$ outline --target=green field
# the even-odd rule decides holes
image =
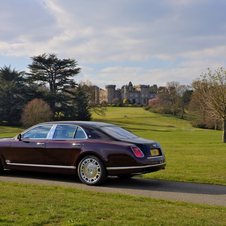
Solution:
[[[226,207],[211,206],[141,197],[119,194],[109,194],[98,192],[85,191],[74,188],[66,188],[58,186],[46,186],[17,183],[8,183],[0,181],[0,225],[6,226],[11,225],[35,226],[40,225],[134,225],[206,225],[210,226],[215,225],[226,225],[225,221],[226,217]],[[167,159],[167,165],[166,169],[159,172],[143,175],[143,177],[159,179],[202,183],[219,184],[226,185],[226,145],[221,142],[222,131],[195,129],[189,125],[187,121],[178,119],[171,116],[163,116],[151,113],[141,108],[116,108],[112,107],[107,110],[105,118],[94,114],[92,120],[107,122],[119,125],[127,129],[140,136],[158,141],[162,146]],[[7,137],[14,136],[25,129],[14,127],[0,127],[0,137]]]
[[[118,194],[109,194],[98,192],[85,191],[74,188],[66,188],[58,186],[47,186],[13,183],[0,182],[0,226],[9,226],[13,225],[18,226],[65,225],[82,225],[86,226],[103,225],[112,225],[116,226],[121,225],[135,226],[160,225],[164,226],[167,225],[198,225],[196,226],[204,225],[208,226],[221,225],[225,225],[226,213],[226,207],[220,207],[194,204],[183,202],[178,202],[126,195]]]
[[[167,164],[166,169],[158,172],[142,175],[142,177],[148,178],[170,180],[190,182],[216,184],[226,185],[226,144],[221,142],[222,131],[207,130],[194,128],[190,125],[188,121],[179,119],[170,115],[164,115],[164,116],[146,111],[142,108],[138,107],[108,107],[105,117],[93,114],[93,120],[112,123],[120,126],[142,137],[158,141],[161,145],[166,156]],[[0,137],[12,137],[24,130],[18,127],[4,127],[0,126]]]
[[[172,116],[168,115],[163,116],[158,114],[152,113],[141,108],[118,108],[112,107],[107,110],[105,118],[97,115],[93,115],[93,120],[98,121],[102,121],[116,124],[124,128],[129,130],[139,136],[158,141],[161,145],[166,156],[167,164],[166,169],[158,172],[144,175],[142,177],[158,179],[181,181],[190,182],[216,184],[226,185],[226,144],[221,142],[222,131],[207,130],[194,128],[190,125],[188,121],[176,118]]]

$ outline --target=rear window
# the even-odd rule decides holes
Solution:
[[[105,127],[101,127],[102,130],[111,136],[117,139],[132,139],[137,137],[137,136],[130,132],[120,127],[116,126],[107,126]]]

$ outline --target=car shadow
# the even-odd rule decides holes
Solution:
[[[115,190],[124,189],[122,190],[128,189],[130,190],[149,191],[165,192],[197,194],[216,195],[222,195],[226,194],[226,186],[220,185],[199,184],[195,183],[180,182],[150,179],[146,179],[135,177],[128,179],[120,179],[117,177],[108,177],[107,181],[103,185],[99,186],[90,186],[82,184],[79,179],[76,175],[59,174],[47,173],[34,172],[11,170],[5,170],[3,175],[0,176],[0,180],[23,183],[29,183],[40,184],[61,186],[74,187],[81,188],[87,190],[96,190],[94,188],[101,188],[101,191],[107,191],[107,189],[111,189]],[[39,182],[43,180],[43,183]],[[9,178],[10,180],[5,180]]]
[[[164,180],[148,179],[141,178],[135,177],[126,180],[124,179],[120,179],[116,177],[109,178],[107,182],[104,186],[118,188],[143,190],[163,192],[170,192],[177,193],[175,192],[186,193],[195,194],[218,195],[222,195],[226,194],[226,186],[220,185],[202,184],[185,182],[169,181]]]

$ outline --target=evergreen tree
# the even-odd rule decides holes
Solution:
[[[65,94],[68,90],[76,85],[72,78],[80,72],[80,68],[77,68],[77,62],[73,59],[58,59],[56,54],[48,54],[50,55],[44,54],[36,56],[30,58],[34,61],[28,66],[30,70],[32,72],[28,74],[30,81],[35,82],[41,86],[48,84],[49,86],[49,91],[50,91],[45,100],[48,102],[54,115],[56,113],[60,114],[60,109],[62,109],[63,102],[67,102],[68,98]]]
[[[64,109],[67,109],[63,117],[64,117],[64,119],[76,120],[80,120],[87,121],[91,119],[91,115],[90,110],[88,103],[88,99],[86,94],[82,86],[80,85],[78,85],[78,87],[72,91],[69,92],[70,96],[70,104]]]
[[[29,101],[34,98],[34,97],[37,93],[37,90],[36,90],[34,85],[28,83],[28,82],[25,76],[25,72],[19,72],[14,69],[12,71],[11,67],[4,66],[4,67],[0,69],[0,123],[2,124],[19,125],[23,106]]]

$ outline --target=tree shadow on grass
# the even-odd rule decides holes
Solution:
[[[131,131],[151,131],[168,132],[172,131],[169,129],[174,128],[176,127],[172,125],[161,125],[149,123],[134,122],[132,123],[129,122],[123,123],[116,120],[112,120],[111,123],[119,126],[127,130]],[[155,129],[149,128],[146,127],[154,127]],[[127,124],[126,125],[126,126],[123,125]],[[159,129],[156,128],[161,128]],[[166,129],[163,129],[164,128]]]

